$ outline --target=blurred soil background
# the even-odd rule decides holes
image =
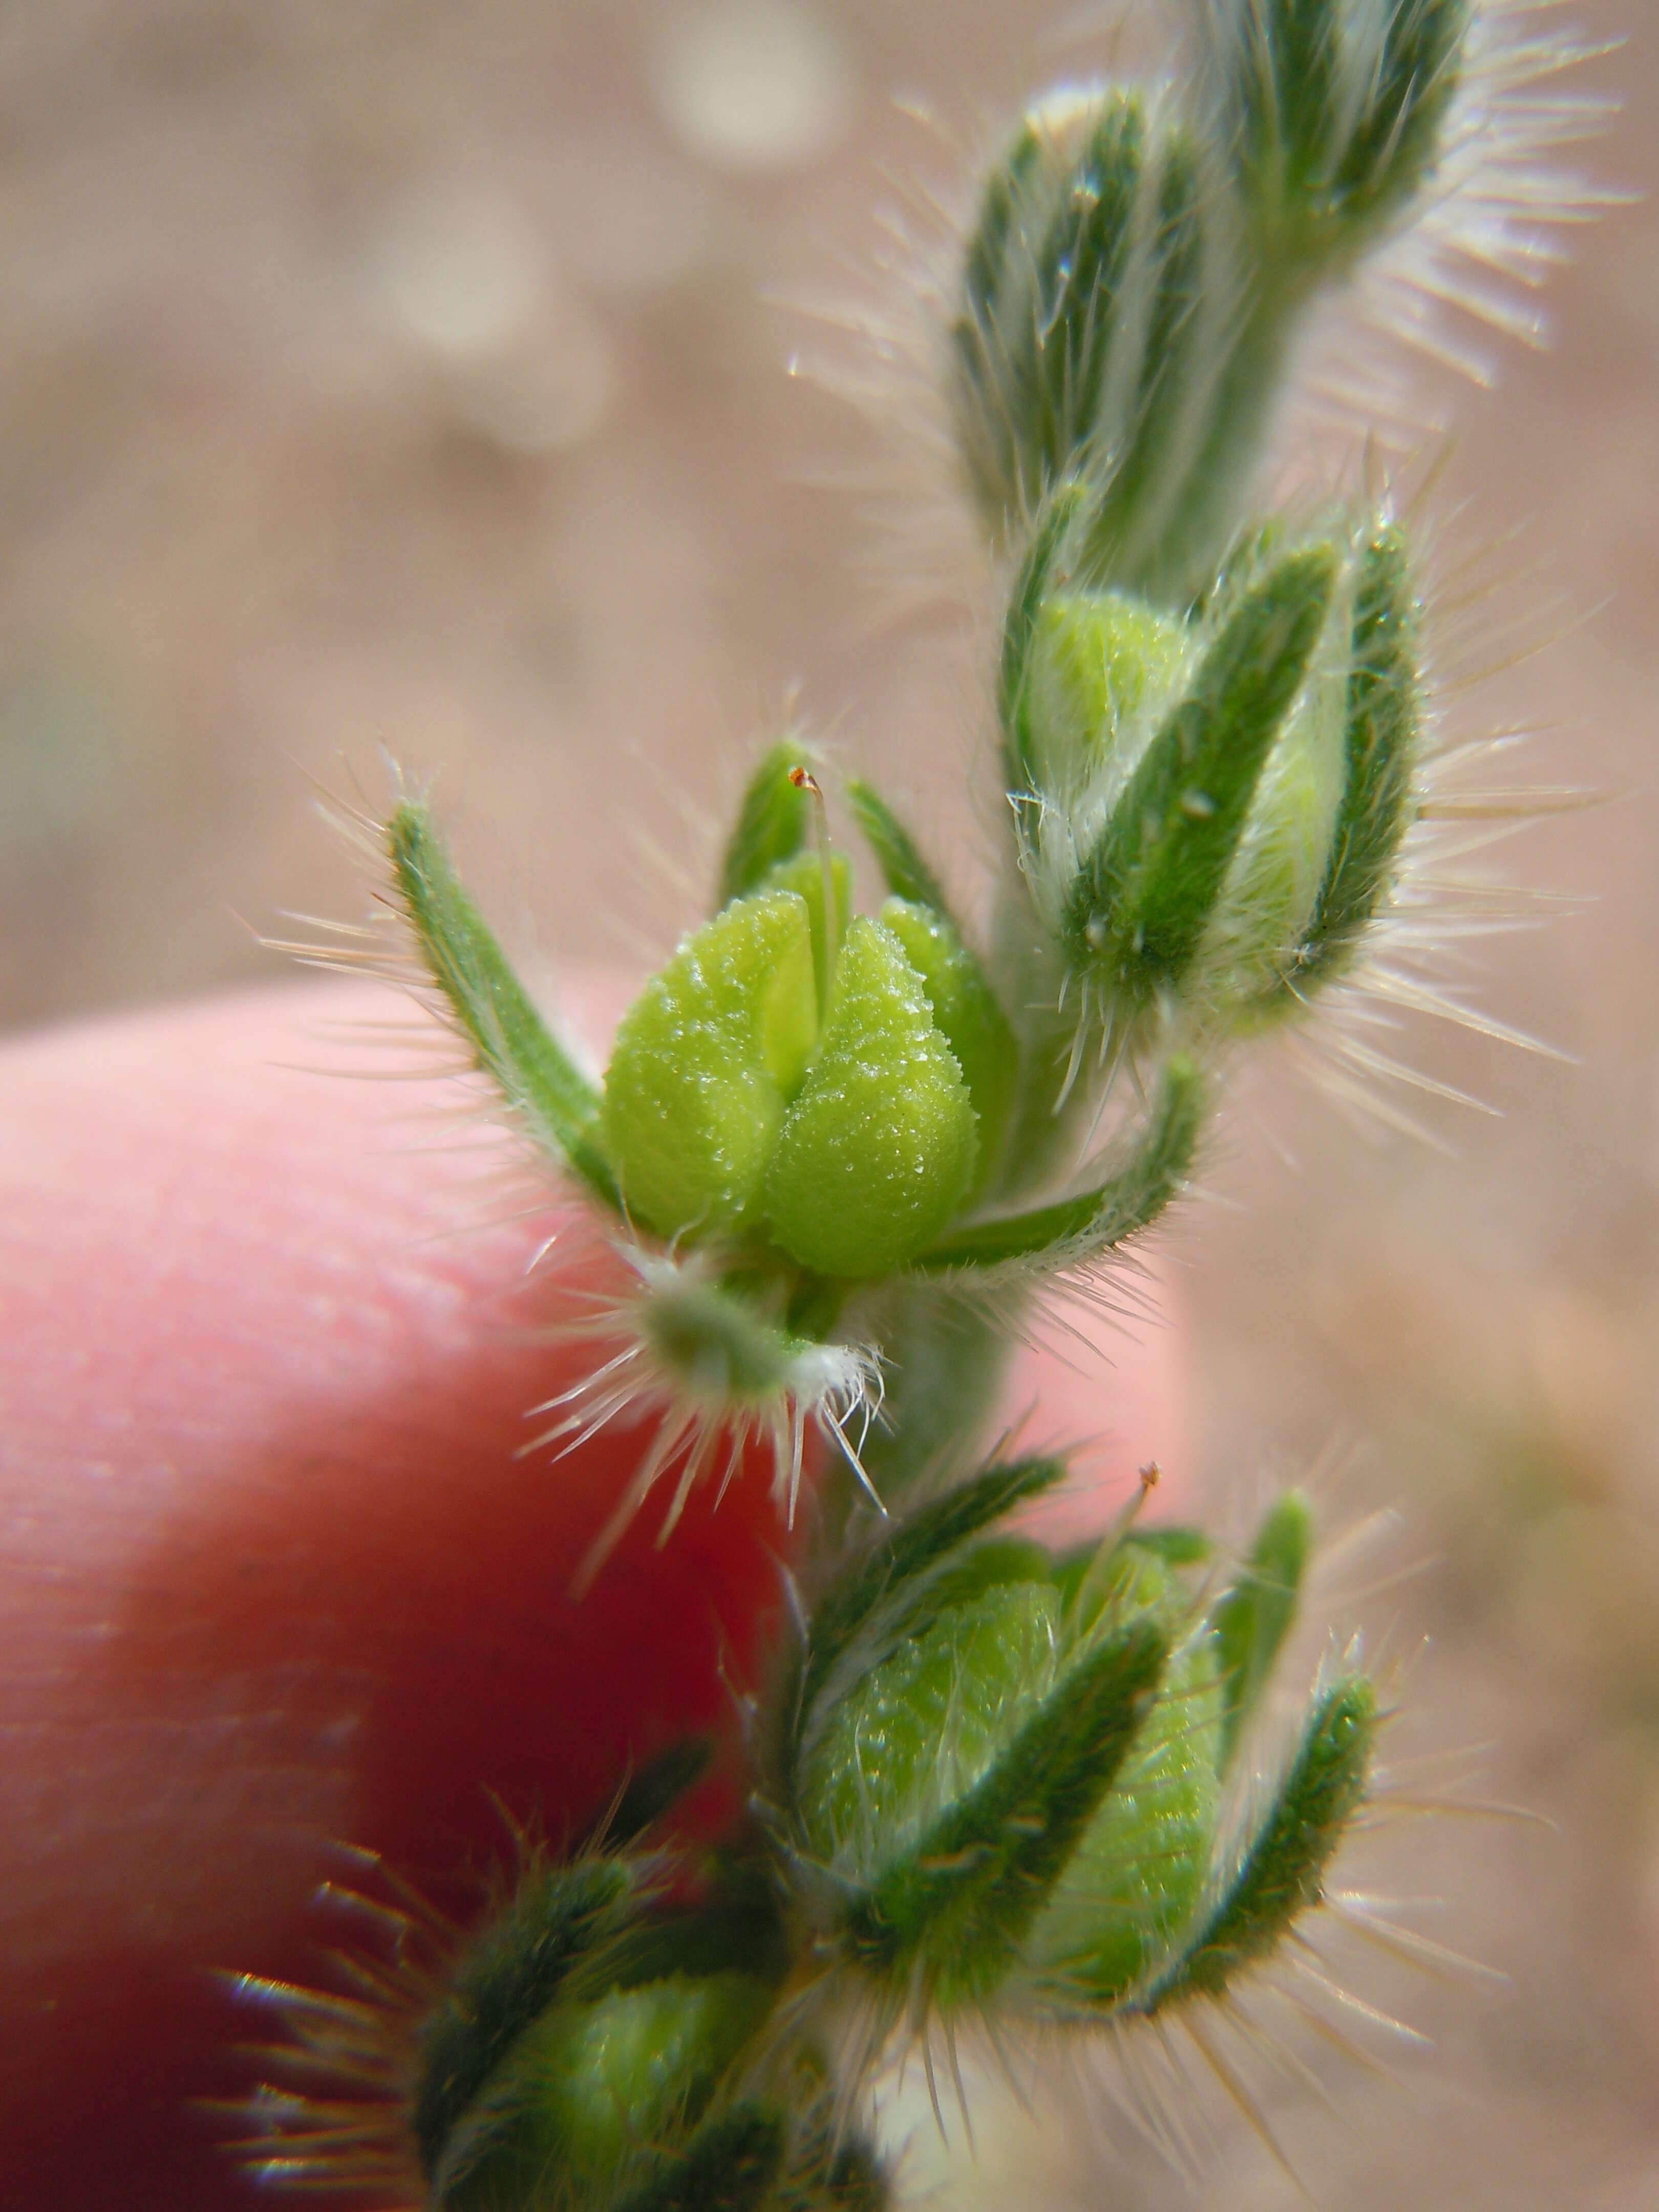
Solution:
[[[271,975],[246,924],[280,933],[282,908],[349,915],[363,897],[312,812],[309,782],[383,793],[382,745],[438,788],[487,903],[550,988],[560,958],[660,956],[694,913],[745,757],[791,705],[932,829],[967,890],[995,793],[963,797],[963,763],[984,738],[987,604],[966,544],[885,532],[882,454],[854,411],[788,368],[838,346],[793,301],[877,297],[878,207],[909,209],[916,175],[961,195],[965,165],[1020,95],[1079,59],[1157,50],[1156,8],[1122,41],[1062,46],[1027,0],[53,0],[0,12],[0,1017],[19,1026]],[[1447,636],[1454,733],[1531,729],[1515,780],[1599,787],[1613,803],[1549,821],[1490,857],[1491,872],[1562,895],[1563,914],[1480,950],[1479,1004],[1559,1048],[1552,1059],[1437,1024],[1406,1027],[1401,1054],[1498,1112],[1416,1101],[1432,1141],[1368,1138],[1280,1058],[1254,1073],[1176,1249],[1194,1318],[1202,1480],[1223,1522],[1314,1468],[1338,1528],[1389,1504],[1399,1524],[1382,1550],[1334,1563],[1326,1619],[1364,1618],[1402,1662],[1397,1796],[1522,1804],[1554,1826],[1469,1814],[1390,1821],[1355,1856],[1370,1887],[1442,1901],[1414,1924],[1506,1975],[1502,1984],[1350,1954],[1353,1984],[1435,2038],[1426,2056],[1354,2026],[1392,2082],[1299,2041],[1333,2081],[1335,2118],[1259,2053],[1262,2104],[1316,2202],[1334,2208],[1633,2208],[1659,2203],[1659,879],[1654,811],[1659,653],[1659,20],[1641,0],[1589,0],[1568,12],[1589,36],[1625,39],[1579,78],[1624,103],[1587,165],[1647,199],[1609,213],[1548,287],[1549,350],[1502,346],[1494,389],[1422,381],[1455,437],[1430,500],[1439,566],[1469,605]],[[1063,2083],[1031,2123],[988,2093],[975,2163],[915,2132],[912,2178],[963,2205],[1271,2206],[1302,2200],[1212,2084],[1200,2093],[1218,2138],[1188,2185]],[[961,557],[956,593],[892,619],[884,580]],[[1437,1759],[1482,1745],[1479,1781]]]

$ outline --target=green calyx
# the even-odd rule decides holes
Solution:
[[[960,1066],[935,1018],[927,988],[892,927],[855,918],[838,948],[821,1032],[817,1024],[811,911],[802,891],[777,890],[738,899],[691,938],[623,1020],[607,1075],[604,1127],[625,1205],[642,1226],[694,1243],[754,1231],[801,1268],[851,1279],[888,1273],[930,1241],[957,1211],[973,1182],[979,1121]],[[963,983],[936,932],[901,922],[937,971],[935,988],[958,1030],[979,1047],[995,1010],[964,1008]]]
[[[1124,1182],[1045,1212],[961,1228],[994,1200],[1004,1176],[1023,1046],[1013,1022],[909,836],[869,786],[856,787],[854,804],[894,892],[876,917],[854,916],[846,857],[799,846],[793,744],[763,761],[725,874],[754,884],[728,899],[647,984],[619,1025],[602,1094],[590,1091],[529,1006],[493,939],[454,880],[425,811],[402,806],[391,826],[402,881],[407,848],[419,852],[422,873],[408,899],[428,970],[531,1134],[579,1171],[635,1227],[688,1253],[708,1249],[718,1263],[650,1304],[653,1344],[675,1374],[706,1373],[738,1403],[758,1395],[797,1349],[790,1316],[834,1316],[839,1296],[815,1286],[879,1281],[908,1267],[957,1273],[1021,1255],[1061,1265],[1104,1249],[1148,1221],[1181,1184],[1199,1131],[1202,1085],[1171,1066],[1173,1116],[1153,1121]],[[1176,651],[1168,624],[1125,608],[1115,657],[1092,671],[1095,694],[1136,681],[1145,641],[1164,665]]]
[[[417,2034],[410,2118],[431,2212],[874,2212],[889,2201],[883,2167],[856,2131],[835,2120],[823,2056],[810,2041],[774,2045],[765,2039],[789,1965],[790,1948],[775,1890],[760,1865],[732,1858],[696,1883],[704,1893],[696,1903],[669,1902],[668,1892],[692,1885],[694,1870],[669,1850],[641,1853],[611,1843],[559,1865],[532,1851],[512,1890],[449,1967],[447,1987]],[[679,1746],[641,1771],[637,1802],[619,1801],[603,1826],[613,1838],[664,1810],[677,1790],[702,1770],[705,1747]]]
[[[1415,594],[1402,535],[1394,524],[1378,521],[1346,537],[1287,544],[1277,532],[1259,532],[1229,565],[1211,599],[1180,623],[1118,593],[1079,593],[1062,580],[1066,562],[1054,550],[1015,601],[1005,654],[1004,722],[1025,878],[1079,1000],[1112,1036],[1146,1036],[1173,1019],[1200,1033],[1245,1030],[1286,1017],[1350,965],[1393,885],[1404,837],[1415,816],[1420,704]]]
[[[1059,1558],[1000,1528],[1009,1510],[1042,1493],[1063,1469],[1036,1461],[995,1468],[920,1511],[857,1561],[819,1597],[799,1664],[780,1689],[775,1811],[805,1909],[848,1972],[907,2008],[981,2007],[997,1996],[1057,2019],[1156,2008],[1186,1989],[1210,1990],[1265,1950],[1318,1894],[1318,1873],[1363,1795],[1371,1733],[1340,1728],[1326,1698],[1315,1704],[1307,1742],[1240,1866],[1218,1864],[1228,1768],[1240,1721],[1261,1695],[1294,1609],[1296,1580],[1284,1557],[1305,1510],[1293,1498],[1274,1507],[1238,1580],[1206,1611],[1188,1577],[1208,1548],[1185,1531],[1127,1532],[1096,1551]]]

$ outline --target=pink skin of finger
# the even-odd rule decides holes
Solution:
[[[313,1982],[350,1929],[317,1903],[320,1883],[354,1878],[340,1839],[374,1850],[442,1904],[465,1912],[507,1849],[502,1810],[564,1838],[599,1812],[627,1765],[690,1730],[730,1731],[729,1682],[753,1678],[779,1600],[780,1529],[757,1451],[719,1508],[696,1495],[666,1549],[648,1510],[579,1604],[569,1584],[641,1452],[642,1429],[617,1425],[561,1462],[525,1451],[528,1411],[581,1376],[585,1354],[556,1325],[611,1262],[584,1217],[556,1194],[514,1218],[490,1218],[491,1139],[445,1122],[453,1083],[325,1080],[317,1067],[364,1062],[341,1036],[398,1010],[378,988],[305,984],[40,1034],[0,1052],[0,2173],[9,2212],[191,2212],[246,2200],[204,2100],[246,2093],[252,2069],[234,2046],[270,2036],[271,2018],[235,1996],[232,1971]],[[1022,1353],[1007,1401],[1025,1443],[1085,1442],[1070,1518],[1098,1527],[1156,1458],[1161,1509],[1178,1508],[1186,1475],[1184,1335],[1167,1317],[1127,1340],[1088,1313],[1065,1359]],[[614,981],[587,977],[566,992],[573,1027],[599,1043],[618,1008]],[[700,1787],[687,1821],[709,1833],[737,1802],[731,1768]]]

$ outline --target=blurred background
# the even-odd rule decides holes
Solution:
[[[312,785],[381,794],[381,747],[437,785],[485,902],[544,980],[568,957],[660,956],[693,912],[747,753],[794,708],[932,828],[968,891],[990,799],[963,769],[984,734],[985,599],[966,568],[945,597],[892,581],[951,573],[949,538],[890,536],[890,455],[805,369],[847,346],[803,304],[880,299],[881,209],[933,237],[911,179],[960,198],[966,165],[1018,99],[1078,55],[1024,0],[58,0],[0,10],[0,1018],[26,1025],[273,975],[252,935],[289,908],[349,915],[362,896],[312,812]],[[1273,1480],[1315,1470],[1335,1528],[1395,1509],[1389,1541],[1333,1564],[1327,1619],[1364,1619],[1401,1663],[1399,1807],[1448,1794],[1529,1807],[1553,1826],[1472,1813],[1390,1820],[1356,1858],[1373,1887],[1442,1901],[1415,1924],[1507,1976],[1502,1984],[1354,1957],[1354,1985],[1435,2038],[1380,2078],[1339,2063],[1333,2116],[1262,2059],[1263,2106],[1315,2198],[1327,2206],[1631,2208],[1659,2203],[1659,871],[1652,799],[1659,684],[1659,201],[1614,208],[1548,287],[1549,350],[1502,348],[1493,389],[1422,382],[1453,436],[1431,499],[1438,565],[1468,605],[1447,635],[1454,734],[1534,730],[1515,780],[1607,793],[1492,856],[1493,872],[1561,895],[1548,927],[1486,948],[1480,1003],[1558,1049],[1548,1058],[1458,1030],[1405,1033],[1405,1056],[1498,1111],[1419,1103],[1431,1141],[1364,1136],[1286,1063],[1255,1070],[1174,1253],[1193,1319],[1200,1483],[1231,1526]],[[1193,2187],[1173,2179],[1089,2085],[1059,2085],[1038,2128],[988,2092],[976,2162],[948,2159],[919,2127],[911,2172],[962,2204],[1281,2205],[1297,2192],[1212,2087],[1215,2142]],[[1624,102],[1588,165],[1636,195],[1659,183],[1659,20],[1638,0],[1589,0],[1568,11],[1590,38],[1623,37],[1579,79]],[[1166,21],[1150,0],[1121,40],[1100,11],[1092,59],[1154,52]]]

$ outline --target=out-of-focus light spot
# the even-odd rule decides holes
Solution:
[[[406,337],[453,360],[476,358],[499,351],[519,337],[536,313],[544,280],[537,234],[510,201],[467,189],[429,186],[411,194],[392,210],[371,247],[370,270],[374,294],[386,317]]]
[[[454,405],[459,418],[472,431],[508,453],[537,457],[575,447],[596,431],[610,411],[619,380],[615,349],[599,321],[573,301],[566,301],[529,343],[492,360],[474,364],[455,382]]]
[[[544,166],[549,212],[561,263],[597,291],[637,293],[679,283],[696,275],[714,248],[718,230],[718,195],[708,178],[653,138],[617,118],[577,132],[562,131],[548,149]]]
[[[715,165],[738,171],[769,172],[805,165],[830,151],[850,126],[856,99],[857,72],[848,40],[833,19],[805,0],[705,0],[670,21],[654,56],[653,81],[659,104],[667,125],[687,148]]]
[[[532,456],[567,451],[591,435],[610,411],[619,380],[615,348],[601,323],[580,298],[561,284],[532,224],[514,202],[473,190],[428,185],[394,207],[371,245],[368,273],[373,297],[392,329],[434,363],[438,404],[454,422],[507,453]]]

